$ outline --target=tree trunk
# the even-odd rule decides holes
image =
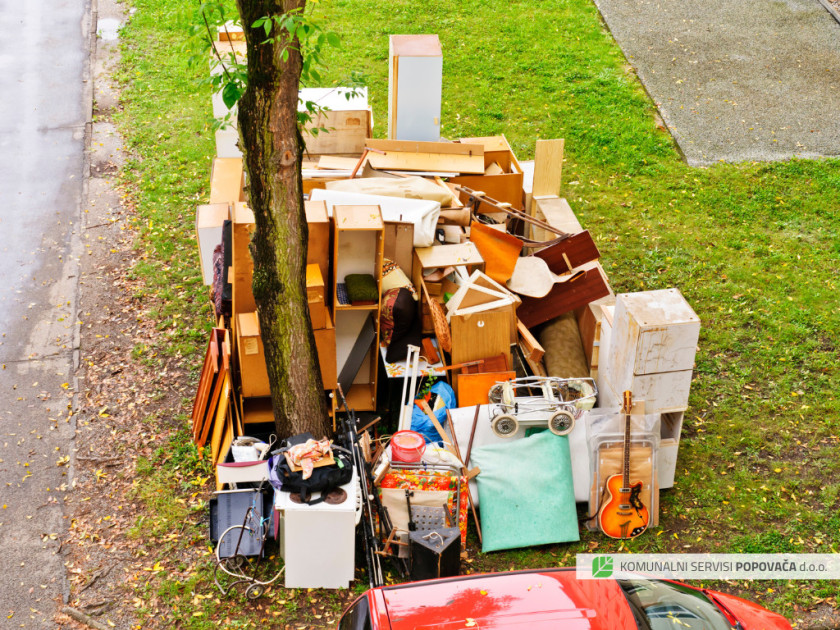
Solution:
[[[297,121],[298,94],[302,60],[296,44],[286,47],[284,35],[275,26],[270,33],[275,42],[262,44],[267,38],[262,27],[254,29],[250,26],[259,18],[279,15],[304,6],[306,0],[237,0],[247,45],[248,86],[240,101],[238,118],[240,138],[248,180],[249,205],[255,215],[255,230],[251,246],[254,263],[253,291],[257,306],[270,383],[276,428],[281,438],[309,430],[319,439],[329,431],[325,397],[308,308],[305,280],[307,245],[307,227],[302,197],[301,157],[303,144]],[[284,47],[288,52],[287,60],[283,60]]]

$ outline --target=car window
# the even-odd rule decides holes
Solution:
[[[642,630],[731,630],[732,626],[717,606],[701,592],[682,585],[661,581],[641,579],[618,580],[633,610],[637,623]]]
[[[369,606],[367,597],[361,597],[344,613],[339,622],[339,630],[372,630]]]

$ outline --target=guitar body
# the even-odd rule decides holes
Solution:
[[[608,499],[602,507],[598,515],[598,523],[604,534],[614,539],[631,539],[637,537],[646,530],[649,524],[649,512],[639,498],[644,484],[640,481],[628,484],[624,483],[623,475],[617,474],[609,477],[606,483],[606,494]]]

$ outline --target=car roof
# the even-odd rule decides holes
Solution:
[[[468,576],[400,585],[381,589],[392,630],[453,630],[464,628],[483,630],[490,628],[527,628],[531,630],[557,628],[560,620],[564,630],[610,630],[636,627],[632,612],[618,583],[613,580],[577,580],[575,570],[552,570],[524,571]]]

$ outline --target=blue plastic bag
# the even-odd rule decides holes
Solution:
[[[432,422],[416,404],[412,411],[411,430],[423,435],[427,443],[440,443],[441,439],[439,434]],[[446,428],[447,417],[446,410],[457,407],[454,391],[445,381],[441,380],[432,386],[430,390],[432,394],[439,396],[444,402],[445,406],[434,413],[441,426]]]

